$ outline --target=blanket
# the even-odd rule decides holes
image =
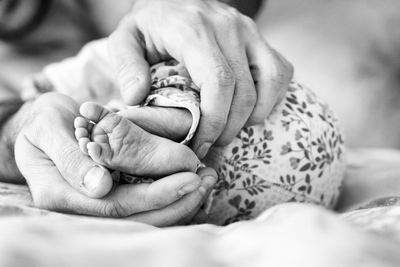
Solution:
[[[123,219],[98,218],[59,213],[37,209],[33,205],[28,188],[23,185],[0,184],[0,266],[175,266],[316,266],[400,266],[400,198],[395,195],[396,189],[395,182],[400,171],[400,151],[369,151],[361,150],[349,152],[349,163],[344,188],[344,195],[338,207],[342,212],[334,212],[309,204],[290,203],[279,205],[265,211],[255,220],[235,223],[225,227],[210,225],[179,226],[166,228],[159,228]],[[359,179],[367,180],[365,188],[360,188],[361,193],[356,197],[345,193]],[[367,193],[368,184],[374,186],[378,180],[381,185],[377,187],[381,191],[374,194]]]

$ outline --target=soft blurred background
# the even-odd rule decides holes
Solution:
[[[270,0],[262,8],[258,15],[258,22],[268,42],[292,62],[295,67],[297,80],[309,86],[331,105],[338,115],[344,130],[348,147],[383,147],[400,148],[400,0]],[[88,40],[109,34],[115,26],[120,18],[129,8],[133,0],[119,0],[117,6],[114,0],[89,0],[83,1],[59,0],[53,2],[52,8],[48,11],[48,16],[34,33],[18,42],[13,42],[13,47],[21,45],[17,51],[9,46],[0,43],[0,82],[15,87],[26,74],[38,71],[46,64],[73,55]],[[37,1],[19,0],[0,0],[0,7],[12,1],[16,7],[27,5],[22,9],[29,13]],[[223,0],[246,6],[248,12],[252,12],[258,5],[256,0]],[[20,20],[13,20],[0,12],[0,29],[3,24],[14,26]],[[22,51],[28,47],[31,51]],[[23,11],[20,17],[25,16]]]
[[[314,90],[333,107],[339,117],[345,133],[347,145],[351,146],[374,147],[387,147],[400,148],[400,0],[270,0],[259,15],[259,24],[268,42],[290,60],[295,66],[297,80],[306,84]]]

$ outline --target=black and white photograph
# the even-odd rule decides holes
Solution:
[[[0,267],[296,267],[400,267],[400,0],[0,0]]]

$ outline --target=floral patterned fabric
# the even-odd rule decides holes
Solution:
[[[215,168],[219,175],[219,179],[204,208],[209,216],[209,223],[224,225],[237,221],[254,218],[263,211],[279,203],[292,202],[312,203],[332,208],[338,199],[345,166],[343,151],[343,139],[336,119],[329,107],[316,96],[311,90],[293,80],[283,101],[276,105],[272,112],[263,124],[242,129],[231,144],[223,148],[213,148],[204,161],[206,165]],[[41,75],[35,77],[27,84],[26,99],[39,93],[54,90],[69,95],[79,102],[90,100],[105,104],[118,98],[118,86],[114,80],[107,53],[105,39],[87,44],[77,56],[46,67]],[[186,108],[192,115],[192,127],[183,143],[188,143],[195,132],[200,118],[199,99],[199,89],[191,80],[186,68],[173,59],[156,65],[151,68],[153,82],[150,93],[144,105]],[[114,175],[127,182],[151,182],[151,179],[142,180],[127,174],[118,175]]]
[[[339,189],[344,174],[343,139],[335,117],[327,105],[320,101],[312,91],[293,80],[284,100],[276,106],[264,124],[243,129],[231,144],[223,148],[213,148],[205,160],[207,166],[211,166],[218,171],[219,179],[205,208],[209,216],[209,222],[224,225],[234,222],[254,218],[266,209],[277,204],[288,202],[302,202],[313,203],[333,208],[339,195]],[[200,118],[199,103],[199,89],[191,80],[186,68],[174,60],[170,60],[156,65],[152,67],[153,86],[145,105],[188,108],[193,117],[193,126],[184,142],[187,143],[194,134]]]
[[[213,192],[207,207],[211,222],[224,225],[233,222],[253,218],[269,207],[286,202],[299,202],[312,203],[331,208],[335,205],[339,195],[341,182],[343,178],[345,169],[343,150],[343,139],[338,127],[337,122],[329,108],[324,104],[307,88],[292,81],[285,99],[277,106],[263,124],[243,129],[235,140],[225,148],[213,149],[206,162],[218,170],[219,180]]]

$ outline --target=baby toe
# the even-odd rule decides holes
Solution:
[[[88,126],[88,122],[85,118],[81,117],[76,117],[74,121],[74,127],[77,128],[87,128]]]
[[[88,153],[88,151],[87,146],[90,141],[89,138],[84,137],[86,138],[81,138],[78,140],[79,144],[79,147],[82,152],[87,155]]]
[[[110,113],[107,109],[100,105],[92,102],[86,102],[81,105],[80,110],[81,115],[87,119],[96,123],[97,123],[101,120],[108,114]]]
[[[94,142],[90,142],[86,145],[89,156],[95,161],[99,163],[102,163],[101,158],[102,151],[102,147],[98,144]]]
[[[89,136],[88,130],[85,128],[76,128],[75,131],[75,136],[77,140],[78,140],[85,137],[88,138]]]

